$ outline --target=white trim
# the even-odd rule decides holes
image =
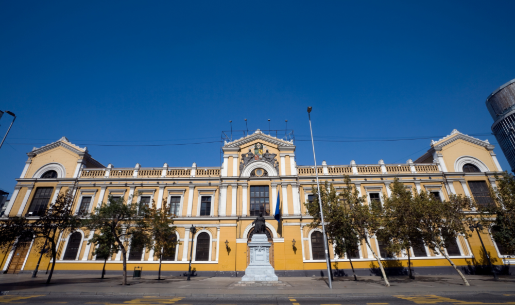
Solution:
[[[61,255],[60,260],[64,260],[64,257],[68,249],[67,248],[71,235],[75,233],[80,233],[81,235],[81,241],[80,241],[78,250],[75,259],[72,261],[77,261],[81,251],[83,242],[85,238],[84,237],[84,233],[82,230],[78,229],[73,232],[70,232],[67,237],[65,242],[64,249],[63,253]]]
[[[479,168],[480,172],[486,172],[490,171],[489,169],[483,162],[476,158],[471,156],[462,156],[458,158],[457,158],[454,164],[454,168],[455,172],[463,172],[463,166],[468,163],[472,164]]]
[[[22,214],[27,204],[29,198],[34,187],[35,186],[29,186],[27,189],[26,193],[21,204],[18,212],[16,216],[22,216]]]
[[[250,177],[250,175],[254,169],[261,168],[265,169],[267,172],[269,177],[278,176],[278,174],[275,168],[267,162],[261,161],[254,161],[250,163],[244,168],[244,169],[241,174],[240,177]]]
[[[193,250],[193,257],[192,262],[196,262],[196,253],[197,239],[200,234],[206,232],[209,236],[210,237],[209,244],[209,252],[208,261],[212,261],[211,256],[212,258],[212,246],[213,238],[212,234],[209,230],[205,229],[200,229],[202,230],[197,231],[194,237],[192,238],[194,238]]]
[[[323,239],[323,232],[321,229],[317,228],[313,228],[313,229],[309,231],[308,236],[309,251],[310,257],[309,261],[318,261],[322,262],[326,260],[325,259],[319,260],[314,260],[313,257],[312,246],[311,237],[313,233],[313,232],[317,231],[321,233]]]
[[[492,234],[491,230],[494,224],[491,224],[488,229],[488,233],[493,244],[496,250],[498,257],[504,260],[505,259],[511,259],[515,257],[515,255],[504,255],[500,252],[496,242]]]
[[[204,216],[213,217],[214,215],[214,208],[215,190],[207,190],[197,189],[198,193],[197,200],[197,211],[196,216],[202,216],[200,215],[201,207],[201,197],[204,196],[208,197],[207,196],[211,197],[210,215],[201,215]],[[206,191],[209,193],[207,194],[201,194],[201,191]],[[224,216],[226,215],[222,215],[220,216]]]
[[[88,208],[87,213],[91,213],[91,212],[96,194],[98,190],[99,189],[81,189],[80,192],[79,199],[75,210],[75,214],[78,214],[80,207],[81,206],[83,197],[91,197],[91,199],[90,204]]]
[[[282,193],[282,201],[281,199],[282,205],[282,215],[289,215],[288,208],[288,195],[287,184],[283,184],[281,185]]]
[[[25,178],[25,176],[27,172],[29,167],[32,162],[31,158],[29,156],[29,159],[27,160],[21,175],[20,174],[20,178]]]
[[[248,186],[247,184],[243,184],[242,187],[242,216],[245,217],[247,216],[248,208]]]
[[[297,185],[293,184],[292,185],[293,209],[294,215],[299,215],[301,214],[301,210],[299,188]]]
[[[62,164],[55,162],[51,163],[49,163],[39,168],[34,174],[32,178],[41,178],[42,175],[46,172],[50,170],[52,170],[56,171],[58,177],[56,178],[65,178],[66,176],[66,172],[65,168]]]
[[[183,241],[183,252],[182,261],[187,262],[188,260],[188,249],[190,238],[190,232],[189,228],[185,228],[185,235]]]
[[[227,190],[228,186],[226,185],[221,185],[220,188],[219,199],[219,203],[218,207],[219,207],[218,215],[221,216],[226,216]],[[198,199],[197,212],[197,216],[200,216],[200,202],[201,202],[200,198],[200,194],[199,192]]]
[[[276,207],[277,203],[277,186],[276,184],[272,184],[271,189],[272,187],[271,193],[272,197],[271,208],[271,216],[275,216]]]
[[[159,209],[162,207],[162,203],[164,192],[164,190],[165,186],[160,186],[159,189],[158,198],[156,204],[156,208]]]
[[[88,259],[89,253],[91,250],[91,243],[89,243],[89,240],[93,238],[94,232],[92,229],[89,234],[88,239],[84,239],[83,242],[86,241],[86,248],[82,258],[82,261],[87,261]]]
[[[171,197],[180,197],[179,210],[178,208],[179,215],[176,215],[180,217],[182,216],[183,205],[184,199],[184,191],[182,194],[178,193],[171,193],[169,189],[167,200],[168,205],[169,203],[170,210],[171,212]]]
[[[20,270],[21,271],[23,271],[27,262],[29,256],[35,240],[35,238],[33,235],[31,242],[31,243],[27,252],[27,254],[24,260],[24,262]]]
[[[370,193],[378,193],[380,194],[379,198],[380,200],[381,208],[385,207],[384,206],[384,201],[383,197],[384,195],[383,190],[383,186],[364,186],[367,197],[367,202],[370,208],[371,208],[371,202]]]
[[[192,216],[192,208],[194,192],[194,186],[190,186],[189,188],[188,195],[188,203],[186,216],[188,217]]]
[[[305,255],[305,250],[304,239],[304,235],[303,231],[304,225],[301,224],[299,227],[300,227],[301,242],[302,258],[304,262],[306,260]]]
[[[51,198],[50,205],[52,206],[54,205],[57,198],[60,192],[62,187],[59,184],[54,191],[53,197]]]
[[[233,157],[233,172],[232,176],[237,176],[238,164],[238,155],[231,156]]]
[[[265,224],[272,234],[272,238],[277,239],[275,238],[279,238],[275,229],[271,224],[265,221]],[[248,239],[248,235],[250,231],[254,226],[253,227],[252,223],[246,227],[242,236],[246,240]]]
[[[231,216],[236,216],[237,206],[237,184],[231,184],[232,191],[231,198]]]
[[[281,175],[286,175],[285,170],[285,155],[280,155],[280,169]]]

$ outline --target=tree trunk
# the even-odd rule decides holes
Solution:
[[[440,247],[438,248],[440,252],[441,253],[442,253],[448,261],[461,277],[465,285],[466,286],[470,286],[469,282],[467,280],[462,273],[456,266],[452,261],[447,254],[445,250]]]
[[[410,279],[414,279],[414,276],[412,274],[411,265],[410,256],[410,252],[408,247],[407,251],[408,255],[408,261],[409,277]]]
[[[357,281],[357,276],[356,276],[352,261],[351,257],[349,253],[350,252],[347,252],[348,258],[349,256],[349,261],[353,272],[354,280]]]
[[[379,258],[371,247],[371,246],[367,238],[365,238],[367,245],[371,251],[373,255],[376,259],[378,263],[383,276],[385,282],[385,286],[389,287],[390,285],[387,278],[382,264],[380,258]]]
[[[162,255],[161,253],[160,257],[159,266],[158,276],[158,280],[160,280],[161,272]]]
[[[107,260],[107,256],[106,256],[104,261],[102,273],[101,279],[104,279],[105,272],[105,268]]]
[[[51,279],[53,274],[54,268],[55,266],[57,253],[56,244],[52,238],[51,242],[52,252],[52,266],[48,277],[46,283],[47,285],[50,284]]]
[[[123,264],[123,274],[122,285],[127,285],[127,271],[126,269],[127,265],[126,252],[124,247],[122,245],[121,249],[122,247]]]

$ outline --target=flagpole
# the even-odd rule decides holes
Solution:
[[[316,161],[314,142],[313,137],[311,121],[310,116],[310,112],[312,111],[312,107],[308,107],[307,111],[308,113],[308,117],[310,128],[312,145],[313,151],[315,170],[317,185],[318,199],[322,226],[324,242],[325,253],[325,257],[327,266],[328,277],[329,283],[329,288],[332,289],[332,278],[330,269],[330,265],[328,249],[328,243],[325,228],[323,212],[322,203],[319,184],[318,171]]]

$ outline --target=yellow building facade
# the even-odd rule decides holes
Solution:
[[[373,200],[381,201],[390,194],[389,186],[396,177],[414,192],[428,191],[442,199],[447,199],[450,194],[459,194],[472,197],[478,201],[487,200],[484,190],[490,185],[495,188],[494,175],[502,172],[492,144],[461,133],[455,130],[448,136],[432,142],[428,151],[414,162],[410,160],[404,164],[386,164],[381,160],[376,164],[327,165],[325,161],[319,167],[297,165],[295,159],[296,148],[294,142],[271,136],[258,130],[246,136],[223,145],[223,162],[221,167],[202,167],[194,164],[190,167],[170,167],[165,163],[162,167],[146,168],[138,164],[133,168],[116,168],[110,164],[106,167],[91,157],[87,149],[76,146],[64,138],[28,153],[28,158],[4,215],[36,217],[42,208],[54,201],[59,193],[74,189],[74,212],[91,212],[114,195],[133,202],[156,202],[159,206],[165,198],[175,215],[176,237],[179,242],[174,256],[163,262],[162,271],[181,276],[188,268],[190,251],[192,247],[193,266],[201,276],[242,276],[248,262],[247,243],[252,233],[252,223],[260,212],[265,214],[268,238],[272,244],[270,260],[278,276],[306,276],[319,275],[326,270],[320,229],[313,229],[308,226],[312,219],[307,213],[304,203],[309,200],[317,170],[322,183],[328,181],[338,189],[343,187],[344,176],[348,175],[368,204]],[[97,260],[93,253],[95,245],[87,243],[94,233],[84,229],[74,233],[60,232],[56,272],[97,272],[102,269],[103,260]],[[40,254],[32,241],[28,241],[2,254],[2,269],[8,273],[29,272],[35,269]],[[480,239],[475,235],[469,238],[460,237],[447,249],[455,264],[472,272],[477,265],[482,265]],[[441,274],[454,272],[443,256],[436,254],[427,249],[411,250],[414,271],[421,274]],[[151,251],[144,249],[129,249],[128,271],[140,266],[145,271],[157,271],[158,261]],[[352,260],[359,274],[367,275],[377,273],[377,263],[364,242]],[[490,234],[483,233],[483,241],[495,264],[515,263],[515,258],[500,252]],[[331,255],[332,269],[339,274],[348,274],[350,270],[349,258]],[[385,265],[398,271],[407,266],[407,255],[401,254],[394,258],[385,258]],[[122,267],[121,252],[108,259],[106,270],[120,271]],[[279,224],[273,217],[279,196],[282,220]],[[376,252],[385,254],[376,238],[369,241]],[[50,259],[44,256],[39,270],[47,268]],[[198,230],[193,237],[190,229],[193,224]]]

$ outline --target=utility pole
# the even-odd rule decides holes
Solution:
[[[325,254],[328,276],[329,284],[329,288],[332,289],[332,277],[330,265],[327,236],[326,235],[324,218],[323,213],[322,202],[320,192],[318,173],[316,161],[315,150],[312,130],[312,126],[310,116],[311,110],[312,112],[312,107],[308,107],[307,111],[308,113],[308,117],[310,128],[313,151],[315,170],[317,185],[318,199],[322,226],[324,242]]]
[[[13,119],[3,139],[1,143],[0,144],[0,148],[1,148],[11,128],[16,118],[16,115],[10,111],[6,111],[4,112],[14,117],[13,118]],[[3,114],[3,112],[1,116],[0,114],[0,118]]]

